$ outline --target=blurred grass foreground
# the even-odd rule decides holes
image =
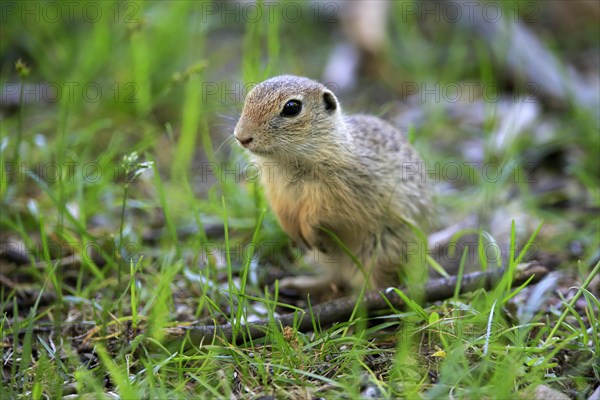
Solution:
[[[395,1],[1,1],[0,6],[0,343],[2,367],[0,398],[448,398],[599,399],[599,366],[600,152],[600,3],[594,0],[520,1],[399,0]],[[407,307],[371,316],[357,306],[349,319],[322,327],[311,311],[314,303],[279,293],[277,279],[301,272],[301,250],[284,235],[264,198],[256,170],[230,136],[248,91],[258,82],[281,73],[317,78],[336,92],[346,113],[372,113],[405,130],[427,164],[427,176],[436,192],[435,223],[426,248],[432,276],[490,270],[535,262],[553,271],[539,283],[514,287],[506,280],[495,289],[475,291],[432,303],[406,301]],[[227,325],[242,340],[194,339],[187,327]],[[296,322],[280,327],[277,317],[304,307],[313,329],[303,333]],[[264,338],[254,340],[245,324],[259,320],[271,322]]]

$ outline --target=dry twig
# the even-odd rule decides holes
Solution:
[[[313,306],[311,310],[306,309],[284,315],[273,321],[261,321],[247,324],[242,326],[237,330],[236,341],[241,341],[245,338],[259,339],[266,336],[271,328],[279,329],[297,324],[297,329],[301,332],[307,332],[312,330],[314,325],[311,316],[311,311],[318,326],[327,326],[337,322],[348,320],[356,306],[356,298],[351,296],[337,299]],[[229,324],[221,325],[203,325],[174,327],[166,329],[166,337],[169,342],[181,339],[188,333],[193,343],[200,343],[217,338],[230,342],[234,339],[234,328]],[[489,271],[467,274],[463,276],[460,288],[461,293],[469,292],[482,288],[488,290],[494,287],[501,279],[506,269],[497,269]],[[370,313],[389,309],[390,304],[396,308],[403,308],[405,304],[395,291],[389,290],[384,293],[380,291],[370,291],[365,294],[362,300],[362,306]],[[433,280],[427,283],[423,289],[423,300],[427,302],[433,302],[453,297],[457,279],[456,275],[449,278]],[[548,269],[536,262],[532,262],[518,265],[514,276],[513,285],[521,285],[533,276],[532,282],[537,282],[548,273]]]

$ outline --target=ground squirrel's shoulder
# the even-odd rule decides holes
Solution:
[[[346,125],[357,144],[367,146],[373,149],[379,149],[384,148],[395,151],[398,151],[407,144],[407,139],[405,133],[400,130],[381,118],[371,115],[361,114],[347,116],[344,118]]]

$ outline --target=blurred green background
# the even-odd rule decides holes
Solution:
[[[134,313],[127,286],[135,272],[140,313],[150,321],[149,336],[160,338],[159,329],[171,322],[232,313],[233,301],[221,291],[243,270],[245,259],[223,260],[225,238],[234,250],[251,242],[263,209],[267,210],[255,240],[273,250],[257,255],[259,278],[252,280],[253,293],[263,296],[261,282],[272,282],[295,255],[267,206],[260,187],[245,168],[245,156],[232,140],[232,133],[249,87],[279,73],[302,75],[325,82],[334,89],[346,113],[373,113],[404,129],[428,165],[436,192],[435,231],[476,217],[476,228],[489,232],[490,241],[499,243],[506,261],[513,220],[517,242],[523,244],[543,220],[543,226],[535,240],[533,257],[582,277],[600,258],[600,142],[598,101],[600,68],[600,7],[598,1],[480,1],[471,19],[457,1],[300,2],[180,1],[3,1],[0,5],[0,145],[1,251],[3,311],[25,318],[35,300],[19,304],[20,286],[9,286],[9,281],[40,290],[48,282],[54,294],[40,320],[65,321],[73,308],[84,311],[69,321],[92,320],[99,325]],[[220,386],[219,359],[207,360],[211,385]],[[75,256],[91,243],[98,254],[78,260]],[[208,254],[206,244],[212,242],[220,251]],[[67,255],[76,267],[57,263]],[[93,379],[84,374],[78,381],[91,384]],[[155,397],[172,393],[149,390]],[[30,367],[25,356],[20,371]],[[541,379],[543,371],[526,379]],[[514,361],[505,359],[507,372]],[[130,258],[138,265],[130,272]],[[151,375],[144,384],[154,387]]]

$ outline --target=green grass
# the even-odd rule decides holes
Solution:
[[[122,398],[252,398],[268,394],[280,398],[358,398],[368,386],[386,398],[528,398],[536,386],[543,383],[576,398],[588,398],[600,376],[598,349],[600,323],[597,285],[599,237],[598,210],[600,206],[597,121],[584,110],[546,111],[542,117],[551,122],[550,139],[541,147],[531,138],[533,127],[499,151],[494,145],[497,103],[485,103],[483,123],[475,128],[458,123],[435,102],[422,104],[428,115],[423,125],[411,128],[411,138],[430,166],[457,163],[464,176],[438,195],[439,229],[454,216],[465,216],[476,210],[488,224],[477,230],[479,248],[473,261],[458,253],[460,275],[468,267],[484,270],[506,265],[511,272],[529,247],[541,255],[554,255],[575,286],[569,297],[563,284],[544,302],[531,302],[532,288],[512,287],[508,276],[496,289],[461,295],[430,305],[407,301],[409,308],[369,317],[357,308],[351,319],[329,327],[316,324],[310,334],[277,325],[276,314],[296,309],[282,302],[276,286],[263,284],[279,266],[293,270],[291,259],[298,255],[276,222],[256,182],[235,177],[245,157],[229,138],[244,97],[234,89],[276,74],[294,73],[318,78],[336,42],[337,25],[310,18],[314,5],[301,3],[305,18],[290,23],[279,11],[268,21],[211,13],[205,2],[179,1],[166,5],[159,2],[89,2],[101,10],[102,17],[90,23],[77,11],[72,21],[55,22],[43,17],[12,15],[0,27],[0,83],[49,83],[63,90],[54,103],[24,96],[13,113],[2,110],[0,152],[2,168],[0,221],[3,257],[9,248],[23,248],[30,262],[19,265],[1,258],[0,339],[3,370],[0,398],[57,398],[71,393],[95,398],[112,391]],[[400,87],[405,82],[497,81],[493,61],[483,44],[471,49],[462,35],[449,35],[443,49],[425,40],[415,18],[389,26],[389,62],[399,76],[386,78]],[[237,341],[166,340],[165,330],[182,324],[232,324]],[[566,189],[538,193],[523,177],[531,172],[525,163],[561,152],[564,165],[538,167],[568,184]],[[481,141],[483,162],[510,166],[493,182],[483,179],[480,169],[469,180],[463,151],[473,139]],[[347,112],[390,109],[360,92],[340,97]],[[243,322],[253,318],[272,320],[273,327],[264,339],[251,340]],[[482,244],[506,243],[509,252],[482,254]],[[13,67],[20,57],[31,70],[21,78]],[[390,10],[392,20],[402,21],[398,4]],[[219,168],[215,179],[204,174],[208,165]],[[535,306],[525,319],[523,312],[528,303]],[[28,2],[41,13],[43,3]],[[93,87],[102,89],[95,101]],[[217,84],[216,94],[206,83]]]

